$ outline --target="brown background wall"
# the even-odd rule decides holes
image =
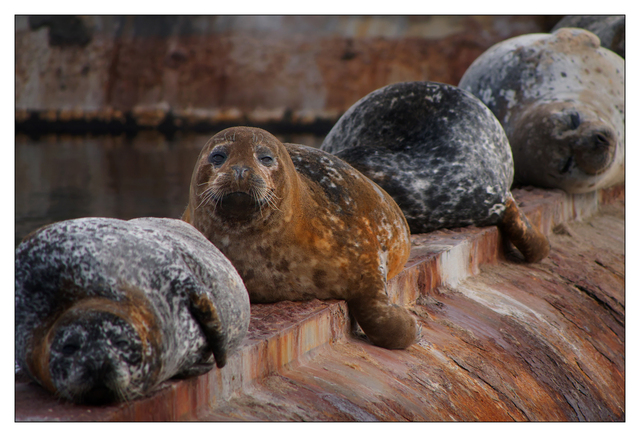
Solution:
[[[201,123],[239,122],[243,120],[258,125],[270,122],[310,125],[319,120],[333,121],[353,103],[375,89],[398,81],[429,80],[456,85],[469,64],[486,49],[497,42],[519,34],[549,31],[559,17],[553,16],[174,16],[17,16],[16,21],[16,112],[18,125],[35,116],[42,122],[61,122],[77,120],[113,120],[154,127],[168,120],[180,128]]]

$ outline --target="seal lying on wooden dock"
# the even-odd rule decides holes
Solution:
[[[512,156],[506,136],[497,119],[482,102],[469,93],[453,86],[434,82],[406,82],[389,85],[371,93],[354,104],[338,121],[326,137],[321,148],[343,159],[377,183],[393,197],[405,215],[412,233],[424,233],[439,229],[474,225],[479,226],[498,225],[529,262],[535,262],[545,257],[550,250],[546,237],[530,224],[513,199],[510,190],[513,178]]]
[[[182,219],[193,225],[215,244],[231,261],[244,281],[252,302],[265,303],[285,300],[344,299],[359,325],[374,344],[387,348],[406,348],[417,339],[417,322],[406,309],[390,303],[386,291],[386,280],[399,273],[408,259],[410,248],[409,230],[402,213],[391,197],[370,180],[341,160],[317,149],[293,144],[283,144],[265,130],[237,126],[218,133],[205,145],[196,163],[191,182],[189,204]]]
[[[597,36],[583,29],[562,28],[551,34],[528,34],[506,40],[493,46],[474,61],[462,77],[459,86],[480,98],[493,112],[502,124],[512,148],[516,182],[546,188],[559,188],[569,193],[585,193],[624,182],[624,60],[613,52],[600,46]]]
[[[161,382],[175,376],[191,376],[209,371],[215,365],[224,366],[227,355],[240,345],[248,329],[250,312],[248,295],[241,279],[229,261],[195,229],[182,221],[173,219],[144,218],[127,221],[104,218],[85,218],[60,222],[43,227],[26,237],[16,251],[16,356],[18,364],[30,377],[52,393],[76,403],[105,403],[131,400],[147,393]]]

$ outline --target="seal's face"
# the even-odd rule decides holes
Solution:
[[[139,335],[130,323],[109,312],[92,311],[79,317],[74,317],[67,322],[58,323],[53,330],[49,353],[49,369],[51,382],[60,396],[78,403],[101,404],[131,399],[140,395],[145,377],[143,373],[143,345]]]
[[[192,196],[195,195],[195,214],[203,210],[212,218],[227,223],[245,223],[258,218],[264,219],[282,210],[279,206],[286,195],[286,175],[283,167],[292,164],[282,144],[274,137],[267,133],[262,134],[236,129],[231,132],[223,131],[212,138],[201,152],[192,184]]]
[[[614,161],[618,140],[614,131],[610,126],[599,114],[584,107],[580,107],[569,102],[556,102],[548,104],[539,105],[524,113],[511,138],[511,144],[514,151],[514,163],[519,182],[548,187],[559,187],[569,192],[579,192],[591,189],[595,186],[599,177],[609,169]]]

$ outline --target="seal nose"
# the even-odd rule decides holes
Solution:
[[[86,362],[86,370],[87,376],[97,383],[103,382],[110,377],[113,370],[113,365],[109,360],[105,358],[96,362]]]
[[[117,394],[113,389],[109,387],[109,382],[113,377],[113,365],[107,360],[102,360],[104,361],[88,364],[86,370],[88,379],[92,380],[92,385],[90,389],[82,395],[82,399],[83,403],[99,405],[114,402],[118,398]]]
[[[245,178],[249,170],[249,168],[245,166],[232,166],[232,170],[234,171],[235,176],[237,180],[241,180]]]
[[[603,171],[609,167],[615,155],[616,139],[614,132],[605,128],[595,128],[590,131],[577,145],[574,149],[575,160],[578,167],[584,172],[592,175]]]

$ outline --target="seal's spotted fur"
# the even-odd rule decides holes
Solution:
[[[326,137],[321,148],[345,160],[383,187],[396,201],[402,210],[413,233],[429,232],[437,229],[473,225],[488,225],[497,224],[504,210],[513,176],[511,152],[504,132],[491,112],[474,97],[455,87],[438,83],[420,82],[394,84],[372,92],[352,106],[341,118]]]
[[[413,233],[423,233],[438,229],[475,225],[479,226],[500,225],[507,210],[512,210],[507,216],[526,221],[526,217],[517,209],[510,192],[513,175],[512,155],[504,131],[491,111],[471,94],[453,86],[431,82],[408,82],[393,84],[372,92],[353,105],[338,121],[326,137],[321,148],[345,160],[377,183],[391,195],[402,210]],[[527,223],[505,229],[527,229],[532,232],[517,233],[521,237],[509,236],[530,261],[538,260],[548,254],[548,245],[545,237]]]
[[[174,376],[202,373],[213,367],[212,351],[219,368],[224,365],[227,354],[239,345],[246,333],[249,321],[249,299],[241,279],[229,261],[195,229],[179,220],[148,218],[127,221],[103,218],[84,218],[56,223],[40,229],[25,238],[16,251],[16,355],[19,366],[31,377],[53,393],[72,401],[82,403],[99,403],[131,399],[143,395],[159,383]]]

